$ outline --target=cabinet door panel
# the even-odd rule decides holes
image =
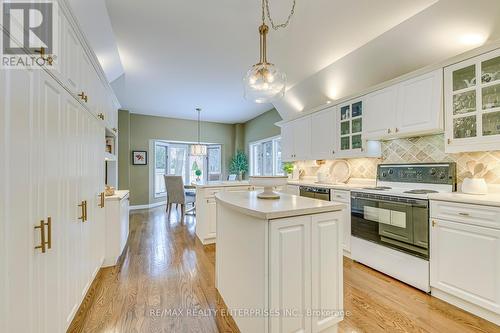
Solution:
[[[490,310],[496,313],[500,313],[500,230],[493,229],[446,221],[436,220],[431,230],[431,286],[439,289],[470,302]]]
[[[310,223],[312,219],[308,216],[292,218],[272,221],[270,225],[270,310],[275,311],[295,311],[301,313],[310,308],[311,297],[310,290],[311,286],[310,247]],[[275,317],[270,317],[270,332],[311,332],[311,317],[304,315]]]
[[[364,119],[364,138],[368,139],[377,140],[390,136],[396,128],[396,110],[397,92],[396,87],[389,87],[370,94],[366,97]]]
[[[443,74],[441,69],[401,83],[398,87],[398,97],[397,118],[398,120],[397,131],[399,135],[412,134],[434,133],[441,132],[443,128],[442,91],[442,80]]]
[[[33,282],[35,278],[33,266],[38,256],[34,249],[36,235],[33,228],[40,217],[38,209],[39,194],[38,190],[40,171],[37,159],[39,152],[38,134],[33,125],[40,115],[36,105],[38,86],[38,71],[26,70],[2,70],[0,74],[0,109],[1,113],[0,132],[0,150],[2,158],[0,165],[0,201],[0,278],[2,282],[0,286],[1,295],[0,300],[0,321],[5,332],[37,332],[38,327],[33,325],[39,320],[35,285]]]
[[[64,50],[65,58],[63,64],[65,67],[65,74],[67,78],[68,87],[73,94],[75,95],[81,92],[81,78],[80,59],[82,50],[78,39],[75,32],[65,19],[64,32],[65,37]]]
[[[294,121],[293,126],[294,145],[295,155],[295,159],[300,160],[305,160],[310,159],[311,153],[311,117],[306,117],[298,120]]]
[[[217,214],[216,205],[215,199],[209,199],[207,200],[208,220],[208,229],[209,233],[208,237],[215,237],[216,235]]]
[[[332,159],[334,155],[334,151],[336,146],[335,141],[337,135],[335,121],[335,107],[318,113],[311,116],[311,159]]]
[[[39,104],[40,122],[37,126],[40,130],[41,137],[40,141],[43,145],[42,154],[39,160],[43,182],[40,192],[40,218],[48,222],[49,216],[52,222],[51,231],[45,226],[47,241],[50,233],[51,243],[51,248],[44,253],[38,252],[36,263],[36,273],[35,280],[39,285],[38,304],[43,304],[41,313],[42,317],[41,326],[43,332],[58,332],[62,331],[61,308],[61,297],[60,287],[62,280],[62,273],[60,263],[63,247],[62,243],[63,237],[61,233],[64,222],[64,217],[62,212],[63,190],[62,182],[63,150],[63,103],[64,89],[57,84],[47,73],[41,71]]]
[[[293,123],[287,123],[289,124],[284,124],[281,128],[281,147],[282,151],[283,161],[291,161],[293,160],[294,148],[293,125]]]
[[[337,212],[335,213],[313,215],[311,227],[312,241],[311,259],[312,263],[312,309],[321,309],[330,311],[312,317],[312,332],[320,332],[336,324],[341,321],[343,317],[331,310],[339,310],[343,308],[343,268],[342,241],[343,237],[342,232],[343,212]]]

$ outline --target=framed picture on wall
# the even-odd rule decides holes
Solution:
[[[147,165],[147,151],[133,151],[132,154],[133,160],[132,158],[133,164],[134,165]]]

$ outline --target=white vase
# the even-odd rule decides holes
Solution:
[[[485,178],[465,178],[462,184],[462,192],[467,194],[482,195],[487,194],[488,192],[488,187],[484,179]]]

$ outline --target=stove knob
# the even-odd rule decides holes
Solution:
[[[382,177],[386,177],[387,175],[387,173],[386,172],[382,172]]]
[[[389,169],[389,173],[391,176],[394,172],[394,170],[393,169]]]
[[[446,174],[444,172],[440,174],[439,177],[441,179],[445,179],[446,178]]]
[[[434,176],[436,175],[437,171],[435,168],[432,168],[430,172],[431,175]]]

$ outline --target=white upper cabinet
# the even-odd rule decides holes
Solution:
[[[393,131],[396,126],[396,113],[397,93],[397,89],[394,85],[390,87],[376,91],[366,96],[365,113],[365,128],[363,133],[364,138],[376,140],[392,135]]]
[[[293,123],[286,123],[281,126],[281,141],[282,157],[283,161],[293,161],[294,159],[293,154],[294,156],[294,148],[293,127]]]
[[[311,117],[306,117],[294,121],[293,129],[295,152],[295,159],[300,160],[305,160],[311,158]]]
[[[443,132],[442,83],[442,70],[440,69],[435,71],[407,80],[395,85],[374,92],[366,96],[364,138],[375,140],[438,133]]]
[[[452,153],[478,151],[498,150],[500,138],[500,49],[496,50],[445,68],[444,76],[445,96],[446,134],[446,153]]]
[[[332,159],[335,153],[336,145],[335,107],[333,107],[311,115],[311,154],[314,159]]]
[[[443,102],[442,98],[443,94],[443,71],[440,69],[403,82],[398,85],[398,98],[396,114],[397,114],[397,125],[393,133],[401,135],[419,135],[443,132]]]
[[[311,116],[298,119],[285,124],[281,126],[282,155],[283,161],[294,161],[311,159]]]

